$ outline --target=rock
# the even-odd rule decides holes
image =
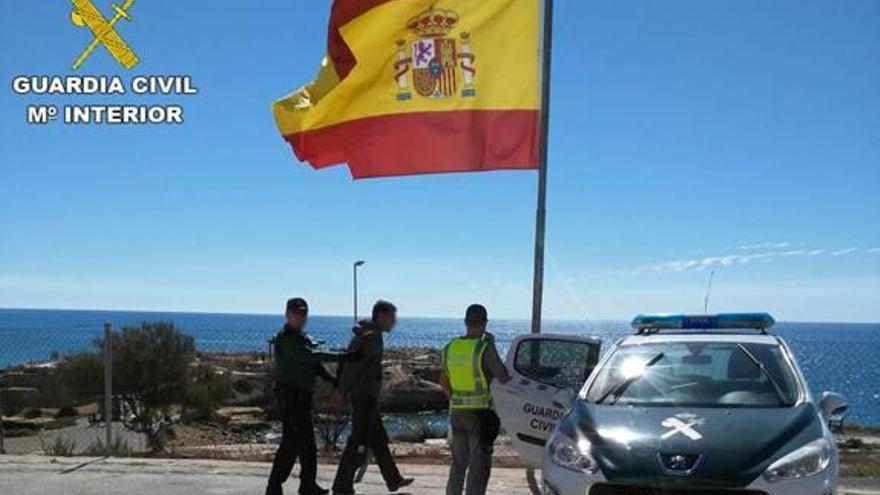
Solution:
[[[216,416],[219,422],[223,424],[227,427],[234,430],[253,430],[268,429],[270,426],[266,419],[266,415],[262,408],[251,406],[249,407],[222,407],[216,411]]]
[[[408,371],[404,365],[396,364],[385,369],[380,399],[384,411],[393,412],[416,412],[430,410],[441,410],[447,408],[447,400],[440,384],[425,380]]]
[[[232,396],[223,401],[224,405],[233,406],[250,406],[267,407],[272,403],[271,385],[272,381],[268,373],[261,373],[233,371],[231,375],[232,377]]]

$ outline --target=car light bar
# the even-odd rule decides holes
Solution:
[[[686,330],[739,329],[746,329],[765,330],[774,325],[775,321],[769,313],[725,313],[714,315],[687,315],[677,314],[639,315],[634,318],[631,324],[632,328],[638,333],[643,333],[662,330]]]

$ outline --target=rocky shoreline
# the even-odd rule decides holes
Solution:
[[[266,352],[198,352],[193,366],[204,366],[231,378],[230,392],[210,417],[194,416],[178,411],[165,455],[172,457],[267,461],[274,455],[279,428],[273,403],[271,365]],[[419,348],[389,348],[386,353],[383,369],[382,408],[392,440],[392,451],[408,463],[448,464],[445,415],[447,402],[440,385],[440,350]],[[89,438],[95,438],[99,407],[94,403],[71,406],[64,394],[51,379],[52,362],[0,371],[5,387],[4,396],[6,412],[2,419],[7,435],[7,450],[11,441],[33,439],[20,453],[64,454],[47,450],[44,439],[77,435],[90,428]],[[880,429],[851,426],[837,437],[843,460],[841,470],[845,476],[868,476],[880,474]],[[329,409],[326,402],[332,387],[319,380],[316,392],[316,423],[322,459],[335,463],[348,420],[346,414]],[[495,465],[513,467],[521,465],[506,436],[502,435],[496,444]],[[137,435],[125,434],[129,455],[144,455],[145,450]],[[10,398],[16,402],[13,415],[9,413]],[[334,374],[334,366],[327,367]]]
[[[383,365],[383,385],[380,399],[383,412],[417,412],[447,409],[447,401],[440,385],[441,370],[439,350],[414,348],[391,348],[386,350]],[[200,352],[197,357],[197,364],[209,366],[218,373],[228,373],[232,379],[233,394],[222,402],[224,406],[248,406],[269,409],[272,403],[272,380],[269,372],[271,365],[265,352]],[[318,404],[329,390],[328,386],[319,380],[316,395]],[[336,373],[335,364],[325,365],[332,375]]]

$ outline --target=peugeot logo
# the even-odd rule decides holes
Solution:
[[[664,473],[671,475],[682,476],[687,476],[692,474],[699,465],[702,460],[703,456],[694,454],[658,454],[658,459]]]

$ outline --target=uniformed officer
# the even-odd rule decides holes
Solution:
[[[301,465],[299,495],[325,495],[329,492],[316,483],[317,459],[312,408],[314,383],[317,375],[328,381],[335,381],[321,363],[356,359],[352,353],[335,353],[318,351],[315,344],[304,331],[309,307],[303,298],[294,298],[287,301],[286,312],[286,323],[274,340],[274,376],[275,380],[274,395],[280,412],[282,424],[282,439],[274,460],[266,491],[266,495],[283,495],[282,484],[287,480],[298,456]]]
[[[493,445],[500,428],[500,420],[493,410],[489,387],[493,378],[505,384],[511,378],[498,355],[493,336],[486,332],[488,319],[486,307],[475,304],[467,308],[465,318],[466,334],[449,342],[442,352],[443,375],[441,380],[450,402],[450,422],[452,434],[451,448],[452,460],[446,491],[446,495],[461,495],[466,482],[466,495],[485,495],[491,469]]]

